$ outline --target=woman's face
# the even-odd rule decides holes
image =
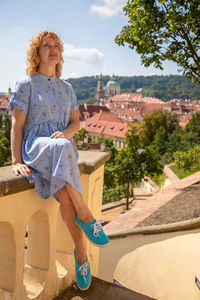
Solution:
[[[39,48],[39,51],[40,65],[43,64],[53,65],[56,66],[60,61],[61,53],[60,48],[61,50],[61,46],[60,44],[57,40],[46,37],[47,38],[43,38],[41,44]]]

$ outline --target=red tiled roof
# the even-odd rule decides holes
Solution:
[[[134,111],[129,109],[125,109],[120,113],[120,117],[132,118],[130,119],[135,120],[139,115],[140,117],[140,113],[138,111]]]
[[[121,138],[125,138],[125,133],[128,129],[127,122],[119,118],[112,113],[100,112],[100,113],[88,119],[81,123],[81,128],[85,128],[89,133],[102,135],[106,135],[113,136]]]
[[[5,110],[7,109],[9,101],[11,97],[11,95],[7,95],[9,96],[0,96],[0,110],[6,111]]]
[[[103,133],[106,135],[108,135],[117,137],[121,138],[125,138],[125,134],[129,128],[128,127],[125,123],[123,124],[116,123],[112,123],[110,124],[106,124],[105,128]]]
[[[91,117],[95,114],[100,112],[101,111],[107,111],[108,113],[109,109],[105,106],[96,105],[88,104],[80,104],[79,107],[80,120],[82,121],[86,119],[87,118]]]
[[[106,97],[106,98],[109,103],[114,102],[134,102],[151,103],[164,103],[163,101],[157,98],[153,97],[142,97],[142,94],[136,93],[122,93],[122,94],[111,97]]]
[[[104,121],[113,122],[120,123],[124,123],[124,121],[116,116],[115,114],[109,111],[110,112],[106,112],[102,111],[101,112],[96,114],[92,117],[89,119],[92,121]]]

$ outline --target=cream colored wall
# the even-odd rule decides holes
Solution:
[[[135,291],[149,296],[159,300],[195,300],[200,299],[200,291],[195,283],[195,275],[200,279],[200,261],[199,257],[200,249],[200,229],[149,235],[131,235],[124,238],[112,239],[109,247],[100,250],[99,271],[99,278],[113,282],[113,277],[129,288]]]
[[[120,138],[109,135],[99,134],[89,133],[92,138],[92,141],[94,136],[96,137],[96,140],[95,140],[97,143],[98,138],[111,138],[113,141],[114,147],[115,145],[115,140],[117,140],[117,145],[116,149],[120,150],[121,149],[123,148],[123,142],[125,142],[125,139]],[[119,148],[119,141],[121,141],[121,148]]]
[[[73,251],[74,247],[69,232],[60,215],[59,203],[52,197],[48,199],[43,199],[38,196],[34,189],[29,190],[5,196],[0,198],[0,292],[0,300],[26,300],[32,298],[49,300],[60,293],[64,289],[70,285],[73,280],[75,280]],[[90,174],[82,174],[81,178],[83,190],[83,197],[95,217],[99,218],[101,214],[102,194],[104,165],[102,165]],[[87,246],[88,254],[91,264],[92,275],[97,276],[98,272],[98,265],[99,251],[97,247],[93,246],[87,242]],[[28,237],[25,241],[25,235],[28,230]],[[25,251],[25,242],[28,247]]]

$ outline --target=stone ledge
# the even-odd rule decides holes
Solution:
[[[103,165],[107,161],[110,159],[110,154],[106,152],[102,152],[86,151],[79,151],[79,158],[78,162],[79,168],[81,173],[87,174],[91,174],[93,172],[98,168]]]
[[[131,229],[125,229],[117,230],[112,232],[108,232],[107,234],[110,239],[113,239],[126,238],[127,236],[140,234],[141,235],[149,235],[163,233],[179,231],[191,230],[195,229],[200,228],[200,217],[197,218],[168,224],[158,225],[140,227],[136,227]]]
[[[13,173],[12,168],[12,166],[7,166],[5,167],[1,167],[0,170],[0,197],[11,194],[27,190],[34,188],[34,184],[31,184],[25,179],[21,176],[17,176]],[[79,158],[78,163],[81,175],[82,174],[90,174],[92,173],[106,162],[110,158],[110,154],[105,152],[80,151],[79,152]]]

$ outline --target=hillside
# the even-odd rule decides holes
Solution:
[[[115,76],[115,80],[119,83],[121,88],[121,92],[136,92],[136,90],[142,88],[142,95],[147,96],[156,97],[164,101],[168,101],[174,98],[195,100],[200,99],[200,86],[197,84],[192,82],[192,80],[179,75],[175,75],[161,76],[156,75],[154,76],[134,76],[130,77],[120,76]],[[80,102],[93,103],[95,99],[96,88],[97,86],[98,76],[89,76],[91,77],[71,78],[66,80],[71,83],[76,93],[77,97]],[[103,76],[104,86],[110,80],[110,76]]]

